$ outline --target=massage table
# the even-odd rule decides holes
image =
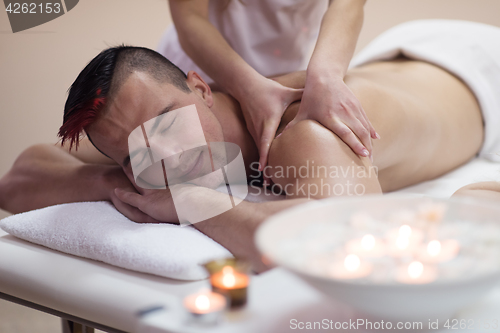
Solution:
[[[185,296],[208,286],[207,280],[186,282],[133,271],[52,250],[14,237],[0,230],[0,297],[27,306],[64,318],[65,331],[82,331],[90,326],[111,332],[279,332],[290,330],[290,320],[305,321],[320,320],[324,318],[341,321],[360,317],[354,310],[326,298],[286,270],[279,267],[252,277],[249,293],[249,304],[242,310],[229,313],[225,321],[218,326],[210,328],[195,327],[178,321],[175,313],[179,308],[179,301]],[[403,50],[406,56],[436,64],[455,74],[471,87],[482,107],[486,130],[485,141],[481,154],[484,158],[476,158],[459,168],[439,178],[387,194],[402,193],[443,198],[449,197],[460,187],[476,182],[500,180],[500,164],[485,159],[486,155],[498,151],[500,140],[498,133],[500,99],[496,89],[500,75],[498,60],[498,44],[490,42],[498,40],[498,29],[478,24],[447,21],[433,21],[429,23],[417,23],[405,23],[403,28],[395,28],[380,36],[351,61],[351,67],[372,61],[394,58]],[[497,287],[477,303],[471,305],[457,314],[458,318],[487,322],[500,319],[500,287]],[[250,193],[246,199],[252,201],[260,201],[277,198]],[[485,333],[493,330],[484,328]]]
[[[229,312],[217,327],[197,327],[176,319],[182,297],[210,286],[207,280],[191,281],[181,281],[133,271],[60,252],[16,238],[0,229],[0,298],[61,317],[65,326],[65,332],[91,332],[91,327],[111,332],[290,332],[290,320],[305,321],[320,321],[324,318],[336,321],[344,321],[361,317],[355,310],[329,299],[283,268],[277,267],[261,274],[252,276],[247,306],[241,310]],[[500,179],[500,164],[477,157],[465,165],[437,179],[400,190],[393,193],[412,193],[419,196],[448,197],[459,188],[470,183]],[[488,321],[500,320],[500,285],[478,302],[460,312],[458,318]],[[250,193],[247,199],[253,201],[264,201],[265,197]]]

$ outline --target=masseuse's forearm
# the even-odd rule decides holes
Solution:
[[[246,259],[252,263],[253,269],[258,273],[270,268],[262,262],[262,258],[256,247],[254,239],[255,233],[259,225],[268,217],[282,210],[309,201],[306,199],[295,199],[293,200],[288,200],[259,203],[254,203],[246,201],[242,202],[234,208],[210,219],[194,224],[194,227],[225,247],[237,257]]]
[[[249,65],[234,51],[221,34],[208,20],[208,1],[192,0],[172,0],[170,3],[171,12],[177,31],[180,43],[185,52],[191,57],[198,66],[216,82],[232,95],[238,98],[242,93],[243,88],[240,82],[247,82],[260,75]]]
[[[12,213],[17,213],[57,204],[82,201],[109,200],[105,187],[106,174],[113,171],[116,167],[107,165],[87,164],[82,162],[57,146],[46,144],[40,144],[28,148],[18,157],[10,171],[0,180],[0,207]]]
[[[317,43],[308,67],[308,75],[343,77],[345,76],[350,61],[353,55],[362,25],[364,16],[363,9],[366,0],[333,0],[323,18]]]
[[[279,76],[271,77],[271,79],[277,82],[286,87],[297,89],[301,89],[305,87],[307,72],[305,71],[295,71],[297,72],[293,72]]]

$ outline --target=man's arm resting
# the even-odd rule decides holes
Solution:
[[[500,182],[490,181],[492,182],[483,182],[471,184],[463,187],[456,191],[452,196],[470,196],[475,197],[481,199],[487,199],[496,200],[500,203]]]
[[[121,176],[119,172],[123,173],[119,167],[108,165],[88,164],[81,161],[64,150],[56,146],[48,144],[40,144],[28,148],[17,158],[10,171],[0,179],[0,207],[12,213],[17,213],[57,204],[84,201],[110,200],[109,190],[113,183],[117,183],[121,180],[127,179],[125,175]]]
[[[257,272],[262,272],[270,268],[268,263],[263,263],[261,255],[257,249],[254,237],[257,229],[263,221],[272,215],[280,211],[296,205],[308,202],[308,199],[296,199],[292,200],[288,200],[258,203],[243,201],[234,208],[210,219],[193,224],[194,227],[225,247],[236,257],[245,259],[252,263],[253,270]]]
[[[177,212],[183,222],[190,221],[194,227],[226,248],[236,257],[245,259],[252,263],[253,268],[257,273],[269,268],[263,261],[254,243],[255,232],[260,224],[268,217],[282,210],[309,201],[305,199],[298,199],[259,203],[243,201],[231,209],[202,221],[203,215],[208,216],[212,207],[219,207],[228,199],[227,195],[212,189],[198,186],[186,186],[176,190],[176,202],[174,207],[173,197],[169,190],[147,190],[141,194],[128,191],[118,191],[118,198],[124,202],[138,209],[159,221],[166,222],[178,222]],[[184,205],[179,208],[179,204]]]
[[[76,148],[70,150],[69,145],[63,146],[59,143],[55,145],[62,149],[72,156],[85,163],[96,164],[117,165],[117,163],[97,150],[93,145],[88,138],[84,138],[80,140],[77,150]]]

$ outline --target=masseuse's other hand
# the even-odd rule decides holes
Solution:
[[[311,78],[308,74],[299,110],[296,116],[287,126],[285,130],[293,126],[300,121],[306,119],[312,119],[317,121],[340,137],[355,153],[361,156],[371,156],[372,150],[371,138],[380,138],[368,119],[359,101],[345,83],[342,78],[338,77],[328,79],[315,77]]]
[[[259,153],[259,162],[261,171],[266,165],[270,146],[274,138],[284,112],[291,103],[300,99],[302,95],[303,89],[294,89],[286,87],[273,80],[261,77],[252,82],[248,82],[245,93],[237,98],[241,105],[244,116],[248,129],[256,143]]]

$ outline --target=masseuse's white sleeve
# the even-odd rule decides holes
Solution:
[[[209,20],[218,30],[230,45],[251,67],[264,76],[272,76],[299,70],[305,70],[308,63],[319,32],[321,20],[328,7],[328,0],[256,0],[248,1],[232,0],[226,7],[227,1],[211,0],[209,4]],[[200,74],[207,83],[213,82],[185,53],[180,45],[175,27],[172,25],[165,31],[157,50],[185,72],[194,70]]]

